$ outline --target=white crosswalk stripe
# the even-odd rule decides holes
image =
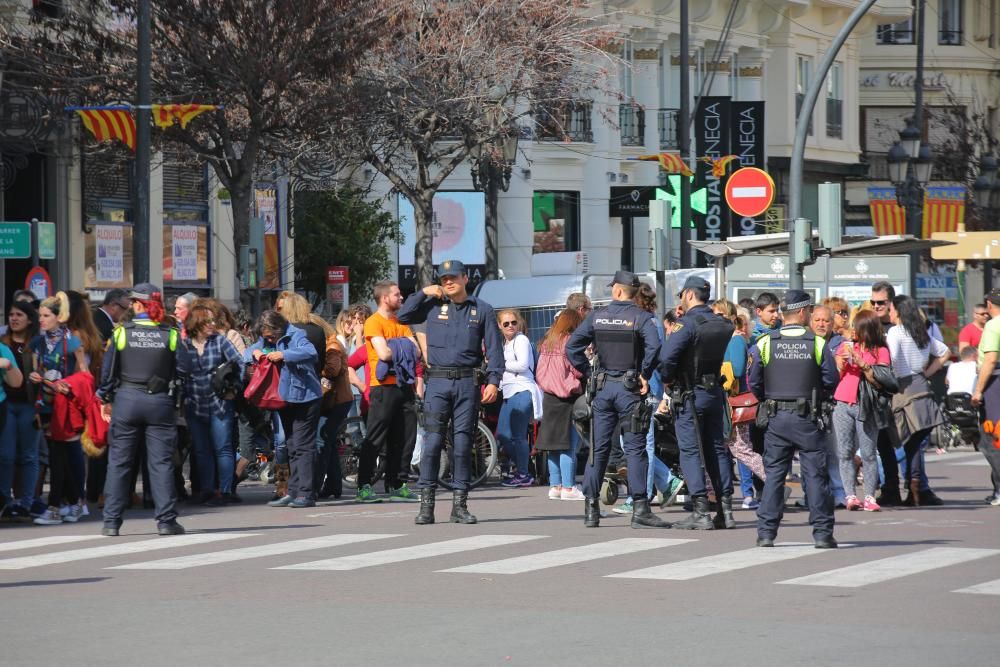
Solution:
[[[1000,550],[974,548],[936,547],[915,552],[862,563],[852,566],[777,582],[783,584],[856,588],[900,578],[940,568],[967,562],[1000,554]]]
[[[958,593],[964,593],[988,595],[1000,595],[1000,579],[995,580],[952,591]]]
[[[133,542],[116,542],[104,546],[0,560],[0,570],[16,570],[114,556],[133,554],[162,549],[192,546],[259,535],[256,533],[199,533],[186,535],[163,537]]]
[[[956,466],[985,467],[989,467],[989,462],[982,456],[978,456],[977,458],[953,463],[949,465]]]
[[[309,550],[332,547],[402,536],[401,534],[339,534],[304,539],[202,554],[198,554],[111,567],[106,569],[147,570],[178,570],[263,557],[289,554]]]
[[[815,549],[814,544],[792,543],[778,544],[773,548],[756,548],[718,554],[695,559],[666,564],[607,576],[611,578],[624,578],[670,580],[687,580],[788,560],[804,557],[831,551]]]
[[[626,538],[606,542],[562,549],[529,555],[440,570],[438,572],[463,573],[517,574],[583,562],[683,544],[695,541],[688,539]]]
[[[49,546],[60,545],[97,539],[101,539],[100,535],[65,535],[63,536],[53,536],[30,539],[6,543],[0,543],[0,552],[4,552],[37,548]]]
[[[374,552],[273,568],[280,570],[353,570],[387,564],[434,557],[491,547],[503,546],[547,537],[536,535],[481,535],[471,537]]]

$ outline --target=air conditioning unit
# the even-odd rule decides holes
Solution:
[[[562,275],[583,275],[589,273],[589,256],[587,252],[555,252],[534,254],[531,260],[531,272],[533,276]]]

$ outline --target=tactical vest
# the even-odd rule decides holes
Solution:
[[[709,376],[718,381],[726,351],[735,329],[734,324],[717,314],[698,313],[692,316],[695,328],[693,348],[690,354],[685,356],[681,366],[683,381],[686,389],[703,384],[702,378]]]
[[[608,314],[608,308],[604,307],[595,311],[593,322],[594,330],[594,343],[602,369],[614,372],[621,372],[638,369],[643,355],[643,351],[639,334],[639,317],[645,313],[637,308],[614,315]]]
[[[164,324],[157,325],[150,321],[139,320],[126,323],[115,330],[113,338],[119,357],[119,377],[121,381],[138,384],[147,384],[152,377],[157,377],[164,381],[173,380],[178,333],[177,329]]]
[[[821,389],[821,365],[824,340],[803,327],[804,334],[798,335],[790,335],[782,330],[767,335],[757,342],[764,370],[765,399],[784,400],[810,399],[813,391]]]

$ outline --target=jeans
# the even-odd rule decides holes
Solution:
[[[497,437],[505,452],[514,462],[519,474],[524,475],[528,474],[529,466],[528,462],[530,453],[527,435],[527,429],[533,417],[533,407],[531,391],[522,391],[504,400],[500,412],[497,430]]]
[[[647,492],[652,499],[657,489],[665,492],[670,488],[670,484],[673,476],[668,466],[655,455],[655,434],[656,424],[655,420],[650,420],[650,426],[646,435],[646,451],[649,464],[647,472]]]
[[[547,462],[549,474],[549,486],[561,486],[565,488],[572,488],[575,484],[577,461],[576,456],[580,440],[575,428],[570,424],[569,431],[570,450],[548,452],[547,457]]]
[[[224,411],[220,414],[214,414],[208,418],[198,416],[189,408],[187,414],[188,430],[192,439],[195,464],[198,468],[198,476],[202,493],[218,490],[224,493],[231,493],[235,471],[235,458],[231,440],[234,414],[231,402],[226,402]]]
[[[317,433],[317,464],[315,473],[314,488],[322,495],[331,495],[339,498],[342,494],[342,475],[338,447],[337,434],[343,422],[349,414],[352,403],[344,403],[331,409],[328,415],[320,417]]]
[[[20,497],[16,499],[20,505],[29,508],[34,498],[34,492],[39,471],[39,445],[41,434],[34,424],[35,410],[33,404],[6,401],[7,415],[0,441],[0,496],[7,500],[11,499],[10,493],[15,473],[19,473],[20,481],[19,485]]]

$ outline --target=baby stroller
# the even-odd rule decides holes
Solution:
[[[933,435],[936,446],[943,449],[961,445],[972,445],[977,451],[980,437],[980,422],[979,411],[971,404],[971,395],[967,393],[956,393],[946,395],[943,409],[945,422],[936,428]]]

